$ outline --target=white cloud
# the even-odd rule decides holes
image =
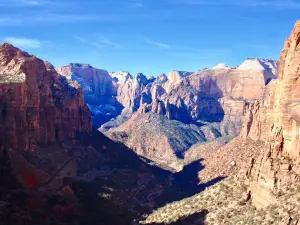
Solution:
[[[158,42],[147,39],[145,41],[146,43],[157,47],[161,49],[170,49],[171,47],[171,46],[165,43]]]
[[[26,38],[20,37],[6,37],[5,36],[4,41],[21,48],[40,48],[41,46],[41,42],[39,40]]]

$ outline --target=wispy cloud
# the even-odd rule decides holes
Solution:
[[[205,0],[172,0],[175,2],[179,3],[196,5],[217,6],[226,6],[247,7],[270,7],[275,8],[273,7],[280,8],[300,8],[300,3],[299,1],[291,0],[260,0],[262,1],[254,0],[221,0],[217,1]]]
[[[92,43],[95,46],[99,48],[108,47],[116,48],[120,48],[120,45],[114,42],[108,38],[104,36],[99,36],[101,37],[98,37],[96,41]]]
[[[144,3],[144,1],[142,0],[131,0],[131,7],[136,8],[141,8],[145,6]]]
[[[155,46],[161,49],[169,49],[172,47],[168,44],[159,42],[148,39],[145,39],[145,43]]]
[[[38,14],[31,17],[31,18],[33,21],[34,22],[57,22],[61,23],[72,22],[88,21],[92,21],[105,20],[109,18],[107,16],[103,16],[92,14],[68,14],[52,13],[48,13],[46,14]]]
[[[4,41],[21,48],[40,48],[41,46],[41,42],[39,40],[26,38],[22,37],[6,37],[5,36]]]
[[[41,7],[58,6],[72,6],[69,1],[50,0],[0,0],[0,7],[37,7],[37,6]]]
[[[29,5],[35,5],[36,6],[41,4],[41,2],[36,0],[20,0],[20,4],[21,3]]]
[[[0,26],[22,26],[26,25],[26,26],[43,24],[57,24],[70,23],[85,22],[114,21],[118,19],[119,19],[119,17],[115,15],[109,15],[111,14],[106,15],[86,14],[70,14],[54,13],[50,13],[46,12],[44,13],[40,13],[29,15],[18,14],[13,16],[6,16],[0,17]],[[24,18],[26,18],[26,23],[24,23]]]
[[[121,48],[121,45],[113,41],[107,37],[102,35],[95,39],[89,39],[81,36],[75,35],[74,34],[74,39],[75,39],[80,42],[84,44],[89,44],[100,49],[106,48],[106,47],[111,48],[118,49],[116,48]]]
[[[75,37],[73,38],[82,43],[86,43],[89,41],[87,39],[81,36],[76,35],[72,36]]]
[[[49,1],[37,0],[1,0],[0,2],[0,6],[5,7],[16,7],[33,6],[39,6],[43,4],[43,3],[47,3]]]

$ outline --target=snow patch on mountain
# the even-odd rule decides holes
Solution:
[[[109,75],[113,78],[115,82],[119,84],[123,84],[125,83],[127,79],[131,79],[133,78],[131,74],[127,71],[119,71],[117,72],[109,72]]]
[[[236,69],[241,70],[245,70],[262,71],[266,71],[273,74],[275,76],[277,76],[278,70],[278,66],[279,62],[275,60],[263,59],[254,58],[251,58],[247,59]]]
[[[225,69],[230,69],[230,67],[224,63],[219,63],[219,64],[212,68],[212,69],[216,70],[217,69],[222,69],[227,70]]]

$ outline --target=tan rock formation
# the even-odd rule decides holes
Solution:
[[[60,67],[55,70],[57,70],[59,74],[66,76],[69,80],[74,80],[78,82],[82,87],[84,92],[87,93],[94,94],[100,98],[104,96],[115,95],[117,91],[115,87],[113,87],[112,78],[107,71],[99,69],[94,68],[91,66],[87,64],[74,64],[74,63],[66,66]],[[74,76],[74,78],[71,77]]]
[[[107,122],[111,119],[117,117],[122,111],[123,107],[117,100],[117,91],[119,83],[114,80],[107,71],[95,68],[87,64],[70,63],[69,65],[57,68],[58,73],[64,76],[69,80],[77,82],[83,90],[84,98],[91,112],[93,125],[95,128],[99,128],[102,124]]]
[[[62,138],[73,137],[76,132],[85,131],[91,131],[91,123],[89,110],[84,101],[81,90],[76,83],[69,82],[63,77],[57,74],[53,66],[48,63],[41,60],[8,44],[4,44],[0,46],[0,109],[1,113],[0,120],[0,149],[7,148],[30,150],[34,151],[37,143],[44,144],[49,144]]]
[[[141,102],[143,105],[143,98],[142,94],[144,90],[144,89],[149,82],[149,81],[145,75],[141,74],[137,74],[137,76],[133,78],[132,77],[128,77],[124,84],[121,84],[118,89],[118,96],[117,98],[120,103],[127,109],[134,110],[132,111],[137,111],[141,105]]]
[[[276,200],[276,193],[293,184],[293,180],[298,176],[291,169],[298,166],[297,159],[299,159],[300,151],[299,127],[300,121],[300,93],[299,89],[300,85],[299,79],[300,75],[300,21],[298,21],[290,37],[286,42],[281,55],[278,80],[271,83],[266,90],[262,100],[251,105],[247,113],[241,134],[241,137],[245,138],[249,137],[254,140],[262,140],[266,142],[268,146],[258,159],[253,160],[247,172],[247,176],[249,179],[253,202],[259,207],[268,205]]]

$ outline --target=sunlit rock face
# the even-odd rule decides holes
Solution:
[[[251,165],[248,169],[247,176],[249,179],[253,200],[256,206],[266,206],[276,201],[276,193],[283,190],[287,187],[292,186],[298,172],[298,165],[297,161],[300,155],[300,142],[299,138],[300,130],[300,83],[299,79],[300,75],[300,21],[298,21],[290,37],[286,42],[281,55],[278,76],[278,80],[272,82],[268,85],[262,98],[260,101],[250,105],[245,118],[241,135],[244,139],[249,137],[254,140],[260,140],[265,142],[267,146],[258,159],[252,161]]]
[[[141,105],[142,104],[146,102],[151,104],[151,98],[149,98],[147,94],[143,93],[148,91],[147,90],[146,86],[154,81],[152,79],[148,79],[144,74],[140,73],[133,77],[128,76],[128,77],[123,84],[119,85],[117,98],[120,103],[127,109],[134,111],[137,111]]]
[[[149,82],[145,79],[140,79],[139,84],[137,89],[127,89],[126,93],[132,93],[132,90],[139,90],[135,94],[135,98],[127,98],[132,100],[123,102],[133,103],[136,98],[136,108],[132,108],[134,112],[138,107],[138,111],[126,122],[119,124],[117,128],[111,127],[111,131],[102,127],[101,131],[106,131],[106,134],[114,140],[124,143],[140,155],[151,159],[159,163],[168,162],[173,162],[173,168],[177,169],[181,167],[175,164],[194,144],[209,141],[224,136],[228,136],[233,137],[239,135],[243,122],[244,116],[249,104],[263,97],[265,88],[274,81],[268,81],[269,70],[245,70],[226,68],[221,68],[201,70],[192,74],[188,73],[184,75],[179,72],[174,71],[167,76],[163,74],[159,76],[153,82]],[[127,87],[134,84],[134,79],[127,83]],[[181,138],[174,139],[174,135]],[[129,94],[126,96],[133,96]]]
[[[57,68],[58,73],[62,74],[64,76],[69,80],[75,81],[82,87],[84,95],[85,100],[90,109],[92,117],[93,122],[93,126],[96,128],[100,127],[102,124],[119,115],[123,108],[117,100],[118,81],[112,78],[107,71],[99,69],[94,68],[87,64],[74,64],[74,63],[63,67]]]
[[[125,71],[121,71],[117,72],[109,72],[109,75],[113,78],[114,82],[120,85],[120,84],[124,84],[126,81],[127,80],[131,78],[131,79],[133,78],[131,74],[129,72]]]
[[[267,84],[277,77],[276,65],[276,61],[256,59],[257,63],[264,64],[261,62],[272,62],[274,66],[271,71],[268,66],[256,68],[250,63],[247,68],[244,66],[238,69],[229,68],[222,64],[212,69],[206,69],[193,73],[187,73],[172,71],[169,76],[161,75],[152,83],[147,85],[143,92],[147,99],[151,99],[150,103],[144,101],[143,103],[151,104],[151,111],[162,115],[166,115],[169,119],[174,119],[185,123],[206,122],[221,122],[221,129],[227,134],[234,135],[238,135],[241,128],[244,114],[248,103],[260,99],[263,95]],[[249,58],[242,65],[248,65]]]
[[[283,149],[282,150],[284,154],[287,154],[292,157],[298,157],[300,153],[300,148],[298,135],[299,131],[298,126],[300,114],[299,108],[300,106],[300,93],[299,88],[300,84],[299,80],[300,74],[299,70],[300,66],[300,59],[299,61],[300,53],[299,45],[300,39],[300,22],[297,23],[290,37],[286,42],[281,55],[278,77],[277,81],[271,83],[269,88],[266,89],[263,99],[258,103],[252,106],[248,117],[252,117],[252,123],[247,123],[241,135],[244,136],[248,136],[253,139],[258,140],[269,140],[274,134],[278,133],[284,141]]]
[[[90,111],[84,101],[82,92],[78,84],[69,81],[65,78],[59,75],[51,64],[28,54],[20,50],[9,44],[0,45],[0,109],[1,113],[0,120],[0,148],[25,149],[35,150],[36,143],[44,144],[48,144],[60,139],[68,137],[73,137],[77,132],[84,131],[91,131]]]

